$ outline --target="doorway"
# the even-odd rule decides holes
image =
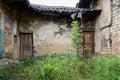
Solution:
[[[32,49],[33,45],[33,33],[20,33],[20,47],[21,55],[21,59],[29,59],[33,57],[33,47]]]
[[[93,55],[94,51],[94,31],[84,31],[83,34],[83,47],[84,45],[83,51],[83,55],[86,57],[91,57],[89,56]]]

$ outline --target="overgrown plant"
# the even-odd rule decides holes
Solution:
[[[75,48],[78,55],[79,57],[80,55],[80,51],[81,53],[83,48],[82,43],[82,33],[80,32],[80,28],[79,27],[80,23],[77,21],[72,21],[71,25],[72,27],[70,34],[70,36],[72,40],[72,47]]]
[[[8,66],[0,66],[0,80],[120,80],[120,59],[119,55],[105,55],[93,56],[92,58],[84,59],[83,57],[79,57],[79,62],[77,56],[73,54],[67,53],[68,54],[63,54],[59,55],[52,57],[54,56],[47,56],[43,58],[45,59],[38,58],[40,59],[35,59],[22,61],[17,63],[14,63]]]

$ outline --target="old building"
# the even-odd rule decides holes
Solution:
[[[16,25],[16,20],[14,14],[13,16],[14,12],[15,11],[11,11],[9,8],[2,4],[2,1],[0,0],[0,57],[5,55],[5,54],[2,53],[6,52],[6,55],[6,56],[10,56],[8,55],[7,54],[9,53],[13,53],[13,51],[14,47],[13,49],[14,46],[13,39],[14,41],[13,36],[13,29],[12,31],[13,27],[17,26]],[[12,55],[14,54],[10,54]]]
[[[30,4],[28,0],[0,0],[0,5],[1,3],[0,10],[0,54],[4,57],[12,58],[15,59],[23,59],[40,56],[48,54],[52,54],[52,55],[56,54],[67,53],[75,53],[75,51],[71,46],[72,41],[71,40],[69,36],[69,33],[71,29],[71,22],[75,19],[79,20],[81,23],[82,25],[82,18],[81,14],[83,14],[89,16],[89,13],[96,14],[100,13],[100,10],[92,9],[88,9],[74,8],[70,7],[48,6],[38,5]],[[94,47],[92,47],[92,49],[91,53],[95,52],[94,51]],[[88,19],[89,18],[85,17],[84,20]],[[97,16],[95,15],[96,16],[91,16],[93,17]],[[94,37],[93,40],[94,42]]]
[[[112,23],[110,29],[111,34],[111,38],[112,42],[111,41],[112,44],[112,48],[111,46],[112,53],[120,53],[120,8],[119,10],[120,6],[120,1],[118,0],[112,0],[112,9],[111,7],[112,14],[111,19],[112,17]]]
[[[82,8],[92,8],[96,9],[97,8],[101,8],[102,11],[99,17],[98,16],[95,22],[95,27],[94,25],[95,29],[95,52],[104,52],[108,51],[106,52],[116,53],[120,53],[120,37],[119,33],[120,31],[119,27],[120,25],[119,21],[120,17],[119,18],[120,11],[119,6],[120,8],[120,1],[118,0],[90,0],[92,1],[88,0],[80,0],[79,5],[78,3],[77,7]]]
[[[81,24],[80,27],[83,33],[83,46],[88,46],[91,48],[90,53],[89,53],[84,50],[83,50],[85,54],[89,54],[99,52],[104,52],[119,53],[120,48],[119,50],[120,45],[119,40],[120,42],[119,31],[119,5],[120,1],[116,0],[80,0],[78,4],[77,3],[77,8],[67,7],[62,7],[56,6],[58,7],[30,4],[28,0],[0,0],[0,55],[16,59],[23,59],[32,57],[41,56],[46,54],[50,54],[71,53],[75,53],[75,51],[71,46],[71,42],[72,42],[69,36],[69,33],[71,29],[70,23],[74,20],[73,19],[79,20]]]
[[[111,18],[112,14],[112,10],[111,12],[112,5],[112,1],[110,0],[80,0],[80,1],[77,6],[77,7],[82,8],[89,9],[93,8],[91,9],[101,9],[101,12],[99,16],[97,17],[95,18],[97,19],[92,19],[88,21],[83,21],[85,29],[87,27],[85,26],[88,22],[90,24],[88,25],[87,26],[93,25],[93,29],[92,31],[86,30],[86,32],[94,32],[94,48],[95,52],[111,52],[112,48],[111,43],[112,45],[111,40],[111,30],[110,30],[112,23],[112,16]],[[95,14],[91,15],[92,16]]]

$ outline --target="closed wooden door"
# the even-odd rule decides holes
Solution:
[[[88,31],[84,32],[83,33],[83,42],[84,50],[83,50],[85,58],[86,57],[90,57],[94,52],[94,32]]]
[[[32,58],[33,50],[32,51],[33,41],[33,34],[31,33],[21,33],[20,36],[20,43],[21,47],[20,45],[21,51],[21,59],[27,59]]]

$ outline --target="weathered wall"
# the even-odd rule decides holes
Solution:
[[[3,38],[4,34],[3,33],[3,16],[2,7],[1,0],[0,1],[0,59],[2,57],[3,51]]]
[[[120,0],[113,0],[112,5],[112,15],[113,13],[112,18],[112,23],[111,30],[112,44],[112,52],[115,53],[119,53],[120,51]]]
[[[13,45],[12,41],[13,37],[12,32],[12,26],[13,22],[12,24],[12,20],[11,16],[13,15],[9,15],[9,9],[5,8],[4,13],[4,57],[12,58],[10,57],[14,55],[12,55],[13,53]],[[6,10],[7,10],[7,11],[6,12]]]
[[[69,34],[71,27],[70,29],[70,24],[71,20],[64,18],[60,19],[56,18],[57,19],[50,17],[37,17],[27,14],[23,14],[21,17],[22,20],[20,21],[19,30],[18,28],[20,34],[21,33],[33,33],[33,42],[34,50],[34,54],[35,58],[37,56],[41,56],[47,54],[55,54],[66,53],[75,52],[71,46],[71,42],[72,44],[70,37],[69,38]]]
[[[14,56],[14,42],[13,44],[14,39],[13,34],[14,36],[13,31],[13,27],[14,27],[16,23],[15,22],[14,15],[14,11],[10,10],[6,5],[1,3],[1,0],[0,1],[0,55],[1,53],[3,57],[13,58]]]
[[[106,51],[110,51],[110,43],[109,45],[110,41],[110,28],[109,28],[111,24],[111,0],[98,0],[98,3],[96,7],[94,8],[98,9],[102,9],[102,11],[100,15],[100,17],[99,15],[96,21],[95,30],[95,52]]]
[[[0,58],[2,58],[3,50],[3,37],[4,33],[3,35],[3,31],[4,30],[0,29]]]
[[[64,24],[64,20],[58,21],[45,20],[45,21],[40,20],[40,22],[39,20],[36,26],[35,24],[34,30],[33,34],[34,33],[33,37],[34,35],[33,39],[34,37],[34,48],[35,46],[34,50],[35,50],[37,54],[34,55],[45,54],[55,54],[62,53],[66,53],[71,51],[71,41],[69,35],[70,28],[65,27],[67,26],[66,21]]]

